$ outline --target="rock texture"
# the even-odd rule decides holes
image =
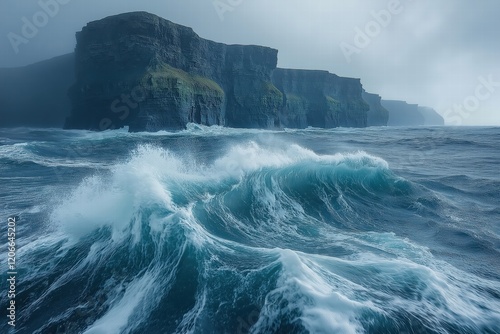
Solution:
[[[71,102],[67,94],[68,88],[75,82],[74,67],[74,54],[69,54],[27,66],[18,68],[8,68],[0,69],[0,127],[17,127],[21,126],[38,127],[48,127],[61,128],[71,109]]]
[[[66,124],[66,128],[80,128],[100,130],[128,125],[132,131],[168,129],[182,129],[189,121],[207,125],[221,125],[234,127],[267,128],[279,125],[278,115],[282,107],[282,94],[271,82],[271,74],[277,64],[277,50],[258,46],[225,45],[202,39],[190,28],[177,25],[154,15],[142,12],[134,12],[120,15],[89,23],[77,36],[76,59],[77,84],[72,88],[73,112]]]
[[[276,69],[278,51],[270,48],[257,46],[226,45],[202,39],[189,28],[178,25],[148,13],[136,12],[111,17],[90,23],[77,35],[76,62],[77,83],[71,90],[73,105],[72,115],[67,120],[66,127],[100,130],[128,125],[131,131],[153,131],[163,129],[182,129],[190,122],[208,125],[219,125],[244,128],[314,127],[366,127],[366,114],[368,107],[361,97],[362,87],[358,79],[341,78],[327,72]]]
[[[17,126],[62,127],[76,129],[104,130],[128,126],[131,131],[183,130],[188,123],[246,128],[305,128],[310,126],[324,128],[340,127],[443,125],[444,121],[434,110],[400,101],[381,101],[380,96],[364,92],[359,79],[343,78],[325,71],[285,69],[277,68],[277,50],[259,46],[227,45],[202,39],[190,28],[178,25],[149,13],[135,12],[110,17],[90,23],[77,34],[77,45],[74,53],[18,69],[0,69],[0,127]]]
[[[367,127],[367,113],[369,106],[362,100],[362,86],[359,79],[343,78],[325,71],[300,70],[288,69],[276,69],[271,77],[273,82],[283,95],[283,107],[280,113],[280,123],[282,127],[297,128],[304,128],[309,126],[322,128],[345,127]]]
[[[381,95],[367,93],[366,91],[363,91],[363,98],[369,106],[369,110],[367,114],[367,126],[387,126],[389,119],[389,111],[382,106],[381,99]]]

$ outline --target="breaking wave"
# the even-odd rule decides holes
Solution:
[[[498,283],[460,270],[436,258],[430,250],[395,232],[410,214],[441,214],[443,204],[432,192],[397,175],[384,160],[361,151],[347,154],[321,155],[297,145],[269,147],[251,141],[245,144],[234,145],[213,160],[200,162],[155,145],[139,145],[126,161],[119,161],[85,179],[65,196],[53,200],[59,203],[51,210],[49,231],[20,249],[23,279],[18,297],[22,306],[18,333],[75,333],[98,334],[131,333],[492,333],[500,332],[500,301]]]

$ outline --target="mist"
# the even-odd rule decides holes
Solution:
[[[193,0],[107,1],[59,0],[57,8],[52,5],[51,14],[44,17],[37,14],[52,0],[30,1],[3,0],[0,4],[0,67],[18,67],[72,52],[75,46],[75,33],[90,21],[129,11],[147,11],[179,24],[192,27],[201,37],[228,44],[251,44],[268,46],[279,50],[278,66],[286,68],[321,69],[343,76],[361,78],[364,88],[369,92],[380,94],[385,99],[397,99],[435,108],[451,125],[500,125],[500,114],[497,107],[500,103],[500,47],[496,35],[500,28],[497,14],[500,10],[500,2],[492,0],[485,0],[478,3],[463,0],[421,1],[403,0],[355,0],[348,3],[344,1],[318,0],[307,2],[295,0],[276,0],[271,2],[262,0]],[[26,21],[37,24],[35,31],[23,32]]]

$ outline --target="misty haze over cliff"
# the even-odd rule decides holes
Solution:
[[[361,78],[365,90],[378,93],[387,99],[397,99],[434,107],[452,124],[476,125],[481,124],[500,124],[500,114],[497,107],[500,103],[499,45],[495,35],[500,26],[495,16],[499,12],[500,3],[493,0],[485,0],[478,4],[463,0],[438,2],[427,0],[362,1],[358,0],[347,2],[320,0],[309,2],[280,0],[271,2],[262,0],[242,1],[185,0],[181,1],[153,0],[143,2],[110,0],[105,2],[74,0],[59,0],[59,8],[52,8],[54,14],[46,20],[38,14],[45,3],[50,7],[51,0],[21,2],[8,0],[0,3],[0,67],[21,66],[71,52],[75,46],[75,33],[88,22],[122,12],[144,10],[191,27],[203,37],[230,44],[256,44],[280,49],[278,66],[283,67],[328,70],[339,75]],[[22,31],[27,20],[33,23],[35,18],[40,24],[36,31]]]

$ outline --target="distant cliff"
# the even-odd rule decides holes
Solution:
[[[390,101],[382,100],[382,106],[389,111],[389,115],[388,126],[444,126],[444,120],[434,109],[426,107],[421,107],[415,104],[409,104],[403,101]]]
[[[424,125],[427,126],[444,126],[445,124],[444,118],[440,115],[433,109],[428,107],[419,107],[419,112],[423,115],[424,119]]]
[[[363,90],[363,94],[362,96],[364,100],[369,106],[369,110],[367,114],[367,126],[387,126],[389,118],[389,111],[381,105],[381,96],[374,94],[370,94]]]
[[[136,12],[111,17],[88,24],[77,36],[76,59],[76,70],[77,82],[71,91],[73,106],[72,114],[66,124],[66,128],[81,128],[98,130],[129,125],[132,131],[168,129],[182,129],[189,122],[211,125],[221,125],[233,127],[270,128],[279,125],[279,112],[282,108],[282,94],[271,82],[271,74],[277,63],[277,50],[258,46],[225,45],[202,39],[189,28],[178,25],[151,14]]]
[[[418,111],[418,105],[414,104],[409,104],[403,101],[390,101],[382,100],[382,106],[388,110],[389,112],[388,126],[423,126],[425,122],[423,115]]]
[[[298,70],[288,69],[276,69],[271,77],[273,82],[283,95],[283,108],[280,113],[280,121],[282,126],[292,128],[304,128],[309,126],[325,128],[330,128],[342,126],[347,127],[366,127],[368,106],[362,99],[362,87],[359,79],[343,78],[325,71]]]
[[[227,45],[202,39],[189,28],[178,25],[151,14],[136,12],[106,18],[89,24],[77,35],[76,60],[76,84],[71,90],[73,105],[72,113],[66,123],[66,128],[101,130],[129,125],[131,131],[170,129],[183,129],[188,122],[246,128],[315,127],[366,127],[366,114],[368,107],[361,97],[362,89],[359,79],[340,78],[327,72],[276,69],[278,51],[271,48],[256,46]]]
[[[24,67],[0,69],[0,127],[17,127],[21,126],[38,127],[54,127],[61,128],[71,109],[71,102],[67,94],[68,88],[75,82],[74,67],[74,54],[69,54]]]

